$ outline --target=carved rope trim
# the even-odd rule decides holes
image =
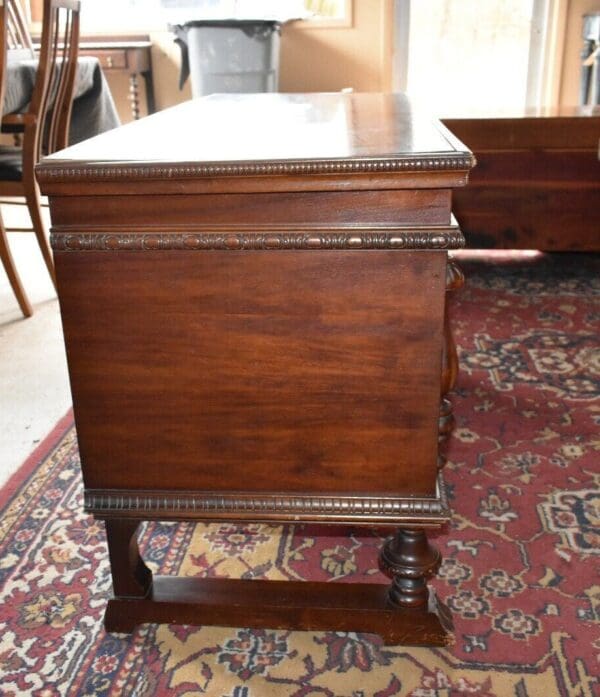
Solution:
[[[469,170],[475,165],[474,155],[463,153],[451,154],[427,156],[419,155],[380,159],[299,161],[290,161],[255,163],[236,162],[226,163],[221,162],[172,165],[141,164],[61,166],[51,163],[44,164],[38,167],[36,172],[40,182],[75,179],[88,180],[143,179],[174,179],[221,176],[248,176],[337,174],[453,170]]]
[[[181,250],[185,251],[220,250],[240,251],[247,250],[287,250],[292,249],[307,250],[398,249],[454,249],[464,247],[465,240],[459,229],[432,232],[398,231],[394,232],[302,233],[280,233],[258,234],[238,233],[198,234],[191,233],[181,234],[114,234],[52,233],[51,238],[52,248],[57,251],[161,251]]]
[[[292,518],[302,518],[322,515],[390,518],[412,516],[424,519],[430,518],[438,520],[448,517],[449,511],[443,494],[436,498],[394,498],[390,497],[362,498],[345,496],[269,495],[160,492],[143,492],[135,493],[113,490],[85,490],[84,505],[87,512],[100,515],[126,513],[146,514],[153,517],[158,514],[200,516],[231,514],[235,515],[278,516],[288,516]]]

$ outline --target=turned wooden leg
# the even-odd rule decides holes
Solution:
[[[388,596],[389,603],[396,607],[418,608],[427,606],[429,598],[429,593],[426,581],[428,577],[435,573],[441,561],[441,556],[438,550],[430,544],[424,531],[419,529],[401,529],[392,537],[388,538],[384,544],[381,554],[381,564],[384,570],[391,574],[393,579]]]
[[[138,76],[137,73],[131,73],[129,77],[129,96],[133,117],[137,121],[140,117],[139,88]]]
[[[444,441],[452,431],[454,424],[452,405],[447,395],[454,387],[458,372],[458,355],[452,332],[447,300],[446,302],[444,316],[444,340],[442,358],[441,397],[439,421],[439,438],[440,442]],[[447,262],[446,279],[446,292],[457,290],[464,285],[464,276],[458,265],[453,258],[449,257]],[[441,454],[438,459],[438,465],[441,469],[445,463],[445,459]]]

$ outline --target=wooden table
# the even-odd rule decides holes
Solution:
[[[470,247],[537,249],[548,251],[600,251],[600,159],[600,108],[561,107],[502,114],[473,114],[466,117],[443,118],[444,124],[473,150],[478,164],[467,188],[456,193],[454,210]]]
[[[93,56],[98,58],[104,71],[109,74],[116,71],[125,71],[129,77],[129,95],[133,118],[140,119],[139,75],[144,80],[146,97],[147,114],[152,114],[156,111],[153,81],[151,49],[152,49],[152,42],[148,40],[125,40],[117,41],[111,40],[105,41],[97,39],[93,40],[84,38],[80,43],[79,54],[83,56]]]
[[[128,75],[129,85],[129,97],[133,119],[138,120],[141,114],[140,108],[139,75],[144,80],[146,100],[147,114],[152,114],[156,111],[152,63],[152,42],[147,35],[121,35],[116,40],[113,36],[95,35],[81,37],[79,44],[79,56],[97,58],[104,73],[109,75],[113,73],[124,72]],[[34,37],[34,45],[39,48],[40,37]]]
[[[126,631],[145,621],[378,632],[390,643],[445,644],[450,620],[425,583],[441,561],[424,532],[448,521],[438,444],[453,420],[446,397],[456,373],[456,358],[445,318],[445,290],[460,285],[461,275],[447,253],[464,242],[451,216],[451,189],[464,185],[473,162],[470,152],[439,124],[413,114],[405,96],[345,94],[303,95],[219,95],[189,102],[81,144],[45,160],[37,170],[43,191],[50,198],[57,277],[85,489],[85,509],[106,522],[115,597],[108,603],[106,629]],[[334,584],[153,577],[139,556],[135,534],[140,520],[167,520],[300,522],[387,526],[396,530],[382,548],[381,563],[393,584]]]

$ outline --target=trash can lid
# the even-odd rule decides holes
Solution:
[[[274,28],[281,25],[283,21],[278,19],[250,18],[236,19],[238,18],[224,18],[220,19],[193,19],[182,23],[170,24],[169,29],[179,28],[208,27],[246,27],[259,25],[265,27],[269,26]]]

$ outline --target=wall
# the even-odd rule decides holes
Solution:
[[[351,23],[347,26],[335,26],[319,27],[307,22],[292,23],[284,26],[282,31],[280,61],[280,90],[284,92],[338,91],[344,88],[352,88],[356,91],[389,91],[391,87],[391,59],[392,41],[391,0],[354,0]],[[173,42],[173,35],[166,31],[150,33],[153,44],[153,66],[157,108],[165,108],[191,97],[189,81],[180,93],[177,85],[179,70],[179,49]],[[122,121],[130,120],[127,76],[111,75],[109,81]]]
[[[169,32],[150,32],[150,38],[153,43],[152,52],[152,57],[156,106],[160,110],[192,98],[189,79],[181,92],[178,87],[180,59],[180,50],[173,40],[173,35]],[[129,97],[129,84],[127,74],[115,72],[106,75],[122,122],[126,122],[132,119]],[[145,97],[143,83],[140,79],[140,93],[141,113],[145,116]]]
[[[356,91],[388,91],[391,87],[391,33],[393,26],[391,15],[392,2],[387,0],[354,0],[352,26],[346,27],[311,28],[311,23],[301,22],[288,25],[283,29],[281,49],[281,90],[290,92],[335,91],[351,87]]]
[[[582,16],[588,13],[600,11],[600,0],[569,0],[566,23],[563,64],[562,68],[560,94],[560,104],[570,106],[579,104],[580,52],[583,46],[582,37]]]

